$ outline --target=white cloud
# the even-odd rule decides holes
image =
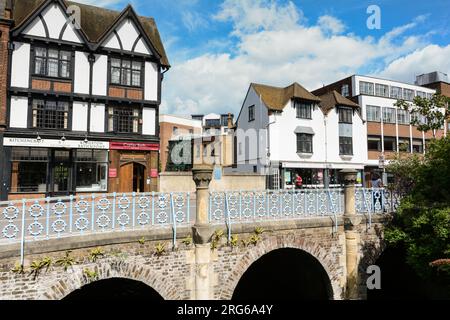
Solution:
[[[414,76],[434,71],[440,71],[450,75],[450,45],[445,46],[429,45],[410,54],[400,58],[392,62],[382,71],[378,73],[379,76],[410,82],[416,78]]]
[[[182,21],[184,25],[189,31],[189,32],[193,32],[199,29],[200,28],[204,28],[208,27],[208,21],[199,14],[197,12],[189,11],[184,11],[182,14]]]
[[[126,3],[126,1],[124,0],[77,0],[76,2],[85,4],[92,5],[100,7],[108,7],[122,3]]]
[[[315,25],[306,25],[301,12],[291,1],[284,5],[277,4],[273,1],[239,0],[226,0],[213,18],[220,21],[230,21],[234,27],[230,36],[237,40],[234,47],[217,54],[208,53],[176,63],[166,75],[163,86],[163,94],[164,102],[162,112],[184,113],[231,112],[238,113],[250,83],[259,82],[273,85],[286,86],[296,81],[311,90],[362,70],[383,70],[389,63],[394,70],[396,59],[428,46],[425,36],[415,35],[405,36],[406,31],[410,31],[424,18],[419,18],[408,24],[393,29],[377,40],[371,37],[359,37],[354,34],[343,34],[345,27],[341,20],[328,15],[321,17]],[[439,52],[444,57],[444,52]]]
[[[324,16],[319,17],[318,24],[321,28],[323,30],[326,32],[330,32],[333,34],[337,34],[343,32],[345,29],[345,25],[339,20],[334,17],[328,15],[324,15]]]

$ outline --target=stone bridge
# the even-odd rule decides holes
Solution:
[[[212,223],[211,200],[208,187],[212,171],[208,168],[197,168],[193,174],[197,187],[195,225],[189,222],[155,228],[120,229],[115,232],[97,232],[0,244],[0,299],[75,299],[107,297],[125,298],[131,295],[148,298],[177,300],[234,299],[271,298],[276,299],[364,299],[366,295],[366,271],[368,266],[375,263],[383,248],[383,228],[390,215],[376,212],[368,215],[357,214],[355,199],[355,173],[347,172],[344,193],[343,214],[313,215],[287,219],[257,219],[249,221],[237,220],[231,223],[230,216],[231,199],[225,197],[227,222],[220,224]],[[173,211],[174,222],[177,213]],[[257,212],[255,199],[254,213]],[[22,235],[25,229],[22,225]]]

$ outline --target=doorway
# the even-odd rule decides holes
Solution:
[[[119,176],[120,186],[119,193],[141,192],[145,192],[145,181],[146,167],[141,164],[133,162],[134,163],[129,163],[124,165],[120,167],[120,172]]]
[[[71,159],[72,155],[70,150],[52,150],[51,155],[51,159],[50,163],[51,169],[51,176],[49,189],[50,193],[50,196],[60,196],[69,195],[71,191],[71,183],[72,163]]]

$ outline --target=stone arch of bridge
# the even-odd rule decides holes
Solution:
[[[184,292],[184,288],[180,289],[171,281],[168,276],[164,276],[160,273],[145,265],[132,262],[121,261],[117,263],[107,263],[105,262],[97,264],[93,269],[91,266],[91,270],[95,270],[96,274],[96,279],[92,281],[87,278],[84,272],[86,266],[80,265],[75,266],[63,279],[54,280],[49,286],[46,282],[47,290],[38,298],[44,300],[60,300],[66,297],[73,292],[94,281],[98,281],[112,279],[127,279],[140,282],[148,286],[158,293],[164,300],[179,300],[184,298],[179,295]]]
[[[231,271],[222,286],[218,298],[221,300],[231,300],[239,282],[242,278],[247,270],[258,260],[272,252],[282,249],[296,249],[306,253],[317,262],[319,267],[321,266],[327,275],[329,283],[330,299],[342,299],[344,293],[341,284],[342,277],[346,272],[331,258],[332,254],[319,243],[319,241],[307,240],[301,237],[293,237],[287,236],[281,239],[275,236],[264,239],[256,246],[249,246],[247,250],[242,257]]]

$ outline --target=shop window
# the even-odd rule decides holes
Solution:
[[[108,151],[104,150],[77,150],[75,159],[76,181],[76,192],[84,192],[107,191],[107,182],[108,160]]]
[[[62,101],[50,101],[46,100],[34,99],[32,106],[32,126],[36,128],[49,129],[67,129],[68,127],[69,103]]]
[[[141,131],[140,127],[141,113],[139,108],[115,107],[109,107],[109,130],[117,133],[138,133]]]
[[[12,148],[11,179],[11,193],[29,193],[33,192],[46,193],[46,184],[48,161],[48,154],[47,149],[29,148]]]

